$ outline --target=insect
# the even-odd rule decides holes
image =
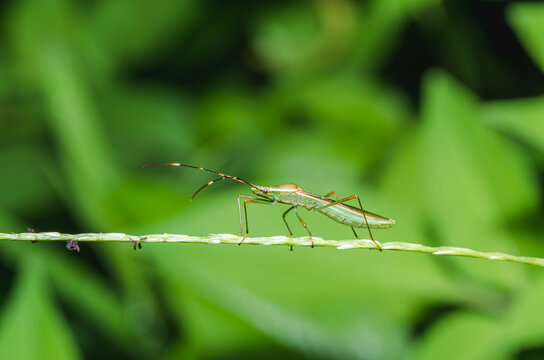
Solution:
[[[230,179],[250,186],[252,191],[257,196],[238,195],[238,203],[240,223],[240,231],[237,235],[243,234],[241,203],[243,198],[245,222],[245,235],[240,243],[241,245],[248,235],[247,203],[251,203],[272,205],[278,203],[291,205],[281,216],[292,238],[293,234],[286,220],[286,215],[292,210],[308,233],[314,247],[312,235],[306,224],[298,213],[298,208],[302,207],[312,212],[319,212],[337,222],[351,227],[355,236],[360,239],[354,228],[367,228],[371,239],[379,250],[382,251],[381,247],[373,238],[370,229],[376,229],[391,228],[396,221],[364,210],[358,195],[353,195],[339,199],[334,191],[322,196],[304,190],[294,183],[288,183],[271,186],[263,186],[255,185],[238,177],[229,175],[216,171],[196,166],[178,163],[161,163],[144,166],[146,168],[157,166],[173,166],[193,168],[198,170],[212,173],[218,175],[217,179],[210,181],[198,189],[190,199],[192,201],[201,190],[221,180]],[[354,199],[358,200],[359,208],[344,204],[345,202]],[[334,195],[336,200],[330,199]]]

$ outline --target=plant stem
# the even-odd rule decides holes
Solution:
[[[176,234],[155,234],[140,236],[121,233],[98,233],[64,234],[53,232],[44,232],[40,233],[26,233],[14,234],[0,233],[0,240],[25,241],[66,241],[89,242],[121,242],[162,243],[189,243],[212,244],[239,244],[243,237],[230,234],[211,234],[202,237]],[[516,256],[497,252],[482,252],[470,249],[446,246],[436,247],[425,246],[420,244],[401,242],[388,242],[380,244],[384,252],[388,250],[414,252],[428,253],[436,255],[459,256],[501,261],[507,261],[544,267],[544,259],[533,257]],[[311,246],[311,241],[309,237],[290,238],[285,236],[276,236],[272,237],[263,237],[247,238],[243,241],[245,245],[272,245],[303,246]],[[364,239],[350,240],[325,240],[315,237],[313,239],[315,247],[333,247],[337,249],[363,249],[378,250],[372,241]]]

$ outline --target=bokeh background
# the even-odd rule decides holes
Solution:
[[[190,169],[172,168],[141,169],[142,165],[160,162],[183,162],[215,169],[264,185],[294,182],[315,193],[360,194],[366,209],[397,220],[395,228],[373,232],[378,241],[406,241],[436,246],[447,245],[544,257],[542,192],[544,157],[544,4],[536,2],[498,1],[375,0],[251,1],[188,0],[117,1],[21,0],[0,3],[0,232],[25,232],[28,226],[38,231],[208,234],[239,232],[236,195],[251,193],[245,185],[225,181],[204,190],[191,204],[189,196],[214,176]],[[0,243],[0,352],[5,359],[256,359],[540,359],[544,357],[544,270],[523,265],[405,253],[279,247],[145,244],[138,252],[129,244],[81,244],[81,253],[67,251],[63,243]],[[281,216],[286,206],[249,206],[250,236],[287,235]],[[351,230],[320,215],[301,212],[313,234],[326,239],[352,239]],[[306,235],[292,212],[288,218],[295,235]]]

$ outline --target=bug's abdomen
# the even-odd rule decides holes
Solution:
[[[300,206],[305,208],[310,211],[317,211],[329,217],[339,223],[349,226],[360,228],[366,228],[367,226],[363,212],[358,208],[341,203],[332,205],[328,207],[321,209],[324,206],[333,202],[333,200],[302,190],[296,192],[284,194],[277,198],[277,201],[295,206]],[[391,219],[366,211],[364,213],[368,222],[368,227],[375,229],[384,228],[389,228],[395,224],[395,220]]]
[[[339,223],[349,226],[360,228],[366,228],[367,226],[365,219],[361,210],[345,204],[337,204],[317,211],[329,217]],[[366,219],[370,228],[376,229],[392,227],[395,223],[394,219],[390,219],[365,211]]]

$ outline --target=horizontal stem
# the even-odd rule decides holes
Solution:
[[[230,234],[211,234],[202,237],[176,234],[155,234],[140,236],[121,233],[98,233],[64,234],[54,232],[30,233],[14,234],[0,233],[0,240],[25,241],[69,241],[74,240],[80,242],[131,242],[138,241],[144,243],[188,243],[211,244],[238,244],[242,241],[242,237]],[[380,244],[384,251],[388,250],[427,253],[438,255],[471,257],[490,260],[507,261],[544,267],[544,259],[533,257],[516,256],[497,252],[482,252],[470,249],[446,246],[436,247],[425,246],[420,244],[401,242],[389,242]],[[311,246],[312,242],[309,237],[292,238],[284,236],[276,236],[272,237],[265,237],[245,238],[244,245],[276,245],[299,246]],[[314,247],[333,247],[337,249],[363,249],[378,250],[371,240],[362,239],[346,240],[324,240],[313,236]]]

